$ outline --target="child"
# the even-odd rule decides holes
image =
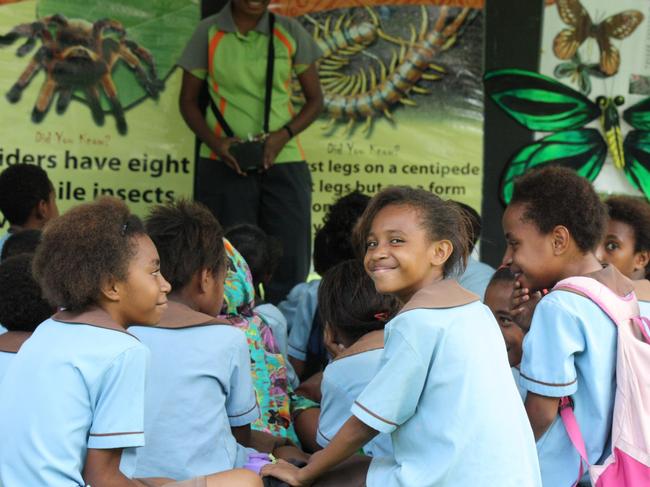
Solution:
[[[522,345],[524,332],[514,319],[511,313],[511,299],[513,292],[515,277],[509,267],[501,267],[495,272],[486,289],[484,302],[490,309],[500,327],[506,346],[509,361],[515,382],[523,399],[527,390],[519,385],[519,370],[522,354]]]
[[[602,264],[611,264],[617,267],[620,272],[633,281],[642,316],[650,317],[650,283],[648,279],[650,275],[650,206],[646,201],[628,196],[615,196],[608,198],[605,202],[609,217],[605,237],[598,248],[597,255]]]
[[[11,234],[10,233],[3,246],[0,255],[0,262],[10,257],[21,254],[34,254],[41,239],[41,230],[37,229],[25,229]]]
[[[460,285],[470,291],[478,295],[482,300],[485,296],[486,289],[491,277],[495,271],[492,267],[476,259],[472,254],[479,239],[481,234],[482,223],[481,218],[477,211],[470,206],[460,202],[456,202],[467,217],[466,221],[469,225],[469,238],[470,236],[469,256],[467,266],[463,274],[458,279]]]
[[[223,240],[228,260],[228,268],[225,285],[223,316],[234,326],[242,330],[246,334],[251,360],[251,372],[261,414],[259,419],[251,425],[253,430],[265,432],[281,438],[285,438],[296,444],[305,440],[315,443],[315,433],[319,410],[316,403],[295,394],[293,388],[287,378],[287,368],[283,357],[269,327],[254,309],[254,291],[250,271],[244,259],[228,240]],[[304,426],[308,431],[304,436],[296,431]]]
[[[528,391],[525,404],[537,443],[543,482],[546,486],[571,487],[578,477],[580,457],[570,440],[558,413],[560,397],[570,396],[574,404],[574,411],[585,441],[589,464],[598,463],[608,455],[614,405],[617,329],[604,312],[591,300],[576,293],[561,290],[550,292],[540,300],[534,311],[530,328],[524,340],[520,382]],[[603,283],[620,296],[629,296],[633,289],[630,281],[619,273],[613,265],[603,269],[594,252],[603,234],[605,222],[605,209],[589,182],[569,169],[556,166],[531,172],[516,181],[512,199],[503,217],[503,226],[508,246],[505,258],[523,289],[533,291],[552,288],[558,281],[573,276],[589,276]]]
[[[22,254],[7,259],[0,263],[0,321],[9,331],[0,336],[0,383],[9,365],[24,342],[28,339],[39,324],[51,316],[55,310],[40,296],[42,295],[40,287],[33,277],[31,272],[32,262],[32,255]]]
[[[352,414],[327,447],[313,455],[305,468],[299,469],[284,463],[266,466],[262,473],[282,478],[292,485],[307,485],[324,472],[355,452],[379,433],[391,433],[394,456],[373,459],[367,475],[367,486],[407,486],[432,487],[471,485],[514,487],[541,485],[532,434],[509,370],[502,338],[490,310],[481,304],[477,296],[463,289],[450,277],[462,269],[467,253],[467,238],[461,214],[457,206],[423,190],[401,187],[392,187],[378,193],[371,201],[357,227],[358,241],[365,244],[364,266],[379,293],[393,295],[404,305],[400,313],[386,325],[384,350],[378,372],[353,404]]]
[[[55,190],[45,171],[37,165],[25,164],[16,164],[5,169],[0,175],[0,210],[9,224],[8,232],[0,240],[0,251],[7,237],[19,230],[28,228],[41,229],[50,220],[58,216]]]
[[[221,309],[226,266],[222,229],[212,213],[201,204],[182,200],[176,203],[154,207],[145,221],[147,232],[157,247],[161,260],[161,270],[171,283],[168,306],[157,326],[130,326],[129,331],[148,347],[151,353],[150,379],[148,383],[145,417],[146,445],[137,451],[135,475],[139,477],[160,476],[183,479],[244,466],[249,453],[236,443],[238,438],[245,447],[250,443],[250,423],[259,418],[259,412],[251,379],[249,354],[245,336],[226,321],[215,318]]]
[[[350,410],[355,400],[375,375],[379,367],[384,343],[384,325],[398,311],[398,302],[393,298],[378,294],[370,277],[365,273],[362,263],[357,260],[348,260],[335,265],[324,276],[319,289],[319,308],[325,327],[325,342],[334,360],[325,369],[321,385],[322,396],[317,441],[321,447],[326,447],[350,415]],[[363,447],[364,453],[370,456],[392,456],[393,452],[390,435],[380,434]]]
[[[226,238],[231,242],[247,263],[250,270],[255,292],[255,305],[254,310],[270,327],[277,344],[285,360],[288,378],[291,384],[295,389],[299,384],[299,380],[292,366],[288,360],[288,325],[286,319],[280,310],[273,304],[264,302],[264,287],[270,280],[282,254],[282,249],[278,240],[268,236],[261,228],[250,224],[242,224],[230,228],[225,233]]]
[[[288,351],[292,365],[299,377],[303,380],[320,371],[327,362],[327,355],[322,341],[323,331],[322,322],[317,311],[317,296],[319,280],[314,280],[297,286],[292,290],[287,299],[278,306],[287,319],[289,330],[289,344]],[[370,199],[367,195],[355,191],[339,199],[332,205],[324,219],[323,227],[316,232],[314,243],[313,263],[315,272],[322,276],[335,264],[356,257],[351,240],[353,227],[365,209]]]
[[[33,270],[46,298],[52,306],[65,309],[41,324],[23,345],[6,373],[0,386],[0,436],[12,440],[0,442],[0,484],[8,486],[70,486],[143,485],[120,472],[120,466],[128,474],[132,466],[132,448],[144,444],[143,424],[145,371],[148,358],[147,348],[125,330],[127,323],[157,324],[165,307],[170,286],[160,273],[157,251],[137,218],[131,215],[123,202],[110,198],[103,198],[95,202],[78,206],[48,225],[34,259]],[[201,480],[205,486],[260,485],[251,472],[233,472]],[[148,485],[164,485],[172,480],[158,479]]]

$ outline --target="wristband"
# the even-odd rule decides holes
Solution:
[[[282,127],[289,133],[290,139],[294,137],[295,134],[294,133],[290,126],[287,124]]]

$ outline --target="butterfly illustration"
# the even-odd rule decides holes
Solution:
[[[592,89],[591,78],[603,78],[606,76],[600,71],[598,63],[583,64],[578,51],[574,56],[570,61],[561,63],[556,66],[554,70],[554,76],[559,79],[569,78],[571,82],[575,83],[579,86],[579,91],[585,95],[589,95]]]
[[[557,164],[572,168],[582,176],[593,182],[600,172],[609,150],[615,166],[623,171],[628,180],[650,200],[650,98],[647,98],[623,111],[623,119],[634,128],[623,140],[618,109],[624,102],[624,97],[598,97],[594,102],[577,91],[551,78],[538,73],[515,69],[503,69],[487,73],[485,77],[485,92],[509,115],[520,124],[531,130],[547,132],[551,134],[520,149],[508,163],[502,175],[500,197],[507,204],[511,199],[515,179],[534,167],[550,164]],[[601,130],[583,127],[597,117],[600,121]]]
[[[553,43],[553,50],[558,59],[567,60],[573,58],[581,45],[589,38],[593,38],[597,41],[600,52],[599,68],[606,76],[611,76],[617,73],[620,65],[620,51],[612,44],[611,39],[621,40],[631,35],[643,20],[645,16],[638,10],[627,10],[608,17],[599,23],[594,24],[589,14],[579,0],[557,0],[556,4],[561,20],[570,27],[562,30],[555,36]]]

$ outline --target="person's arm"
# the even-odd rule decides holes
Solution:
[[[298,79],[305,99],[305,103],[300,111],[291,121],[286,124],[295,136],[307,128],[321,113],[323,106],[323,96],[317,69],[315,63],[309,66],[305,71],[298,75]],[[264,159],[264,168],[268,169],[272,167],[277,156],[284,146],[291,138],[288,130],[283,125],[283,127],[271,133],[265,142]]]
[[[199,97],[204,84],[203,80],[184,70],[183,74],[181,90],[179,101],[180,111],[187,125],[201,141],[207,145],[220,159],[240,175],[246,175],[241,170],[236,160],[229,151],[230,146],[239,139],[235,138],[223,137],[217,137],[208,125],[200,108],[199,103]]]
[[[525,406],[534,435],[536,442],[546,432],[558,415],[559,399],[556,397],[547,397],[529,391],[525,401]]]
[[[95,487],[140,487],[141,484],[126,477],[119,469],[122,451],[122,448],[104,449],[100,449],[88,448],[87,453],[86,462],[82,474],[85,484]]]
[[[293,486],[298,487],[309,486],[323,474],[356,453],[360,448],[374,438],[379,433],[361,421],[354,416],[351,416],[332,440],[328,447],[313,454],[306,466],[300,469],[286,462],[266,465],[261,472],[263,476],[272,476],[284,481]]]
[[[231,431],[237,443],[245,447],[254,447],[252,444],[252,437],[250,424],[240,426],[231,426]]]

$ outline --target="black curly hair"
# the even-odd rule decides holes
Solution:
[[[0,257],[0,262],[12,256],[26,253],[31,254],[35,253],[37,247],[40,243],[42,236],[42,231],[37,229],[24,229],[10,235],[3,245]]]
[[[635,244],[635,252],[646,251],[650,251],[650,204],[646,201],[639,198],[628,196],[613,196],[605,199],[605,205],[607,209],[609,218],[629,225],[634,230]]]
[[[0,211],[11,225],[24,225],[32,212],[41,201],[48,201],[54,188],[46,172],[39,165],[25,164],[16,164],[5,169],[0,175]]]
[[[260,227],[250,224],[240,224],[229,228],[225,231],[225,236],[242,256],[248,265],[250,269],[256,291],[258,290],[260,284],[267,285],[278,265],[283,253],[282,245],[279,240],[266,234]]]
[[[113,197],[103,197],[93,202],[83,204],[73,208],[60,217],[50,222],[43,232],[41,242],[36,251],[33,264],[33,274],[40,285],[44,296],[53,306],[65,308],[69,311],[81,311],[98,302],[101,295],[101,287],[109,279],[126,280],[129,264],[137,252],[135,237],[145,234],[141,221],[131,213],[123,201]]]
[[[157,248],[160,256],[161,266],[161,272],[171,285],[173,290],[179,290],[189,284],[195,274],[203,269],[209,269],[215,276],[225,265],[225,250],[223,242],[223,231],[221,225],[207,207],[200,203],[184,199],[172,203],[154,206],[145,220],[145,225],[147,232]]]
[[[389,206],[403,206],[416,210],[421,219],[422,226],[427,232],[430,240],[449,240],[452,244],[453,249],[452,253],[444,264],[443,271],[444,278],[454,275],[461,275],[464,271],[469,254],[469,233],[471,225],[463,211],[457,203],[443,200],[439,197],[425,190],[404,186],[391,186],[381,191],[374,196],[357,224],[354,234],[354,242],[359,253],[365,254],[366,241],[371,229],[373,220],[382,209]]]
[[[41,289],[32,274],[32,267],[33,255],[21,254],[6,259],[0,265],[0,323],[10,331],[21,331],[32,332],[42,322],[51,316],[55,310],[42,296]]]
[[[574,170],[556,165],[533,170],[516,180],[510,205],[521,204],[525,205],[524,218],[534,223],[542,234],[548,234],[558,225],[566,227],[579,249],[584,253],[593,251],[601,241],[604,232],[606,219],[606,210],[591,184],[588,180],[578,175]]]
[[[454,201],[461,209],[465,214],[467,218],[466,221],[469,225],[468,234],[469,232],[469,252],[471,253],[480,237],[482,228],[482,219],[478,212],[473,207],[459,201]]]
[[[357,340],[370,331],[383,329],[387,321],[393,317],[398,311],[400,306],[398,300],[392,296],[382,295],[377,292],[374,283],[365,271],[362,263],[356,259],[339,262],[324,275],[318,290],[318,307],[322,321],[335,329],[352,342]]]
[[[358,191],[354,191],[338,199],[330,208],[323,221],[323,226],[316,233],[314,240],[313,262],[315,271],[322,276],[332,267],[342,261],[354,258],[356,254],[352,239],[353,228],[370,202],[370,197]]]

